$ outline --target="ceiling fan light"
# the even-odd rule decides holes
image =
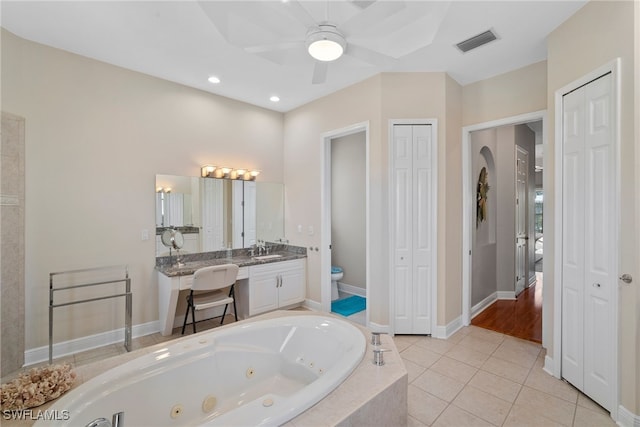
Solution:
[[[326,25],[321,25],[319,29],[313,31],[308,34],[306,43],[308,52],[315,60],[328,62],[336,60],[343,55],[346,46],[346,42],[343,35],[336,30],[334,26]]]
[[[308,50],[309,54],[315,59],[321,61],[333,61],[339,58],[343,54],[344,50],[342,46],[338,43],[334,41],[328,40],[319,40],[314,42],[309,45]]]

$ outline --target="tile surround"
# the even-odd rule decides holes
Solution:
[[[25,253],[24,223],[25,181],[24,163],[25,155],[25,118],[2,112],[2,125],[0,149],[0,262],[2,269],[0,275],[1,291],[0,304],[0,340],[2,344],[0,351],[0,375],[4,375],[17,369],[24,364],[25,330],[25,283],[24,279]]]

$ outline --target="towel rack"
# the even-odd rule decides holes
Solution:
[[[130,279],[127,265],[113,266],[55,272],[49,274],[49,364],[52,364],[53,354],[53,309],[60,307],[114,298],[121,297],[125,297],[125,333],[124,344],[127,351],[131,351],[132,298],[131,287],[131,279]],[[54,303],[54,293],[60,291],[67,291],[73,289],[119,283],[125,282],[125,292],[103,296],[59,303]],[[68,279],[75,275],[82,275],[105,276],[110,271],[115,274],[115,278],[106,280],[100,280],[66,286],[54,287],[54,280],[62,281],[65,277]]]

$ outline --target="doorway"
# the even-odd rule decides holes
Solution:
[[[478,226],[477,208],[478,202],[478,186],[480,162],[473,154],[472,133],[496,129],[516,128],[520,125],[526,125],[535,135],[535,146],[527,150],[531,153],[538,151],[541,172],[544,142],[543,130],[546,119],[546,111],[539,111],[463,128],[463,269],[463,303],[462,324],[469,325],[473,316],[485,310],[496,301],[512,306],[516,301],[516,214],[515,210],[516,178],[516,154],[515,145],[511,150],[511,154],[506,157],[513,160],[500,164],[496,163],[495,156],[499,147],[494,144],[487,162],[485,155],[484,166],[494,166],[494,175],[498,174],[498,168],[509,168],[512,178],[507,180],[489,176],[494,186],[494,196],[505,187],[513,195],[511,199],[503,202],[509,204],[512,213],[507,218],[511,225],[505,224],[505,220],[495,223],[496,218],[487,213],[488,221]],[[543,297],[542,278],[534,273],[535,257],[534,245],[530,244],[524,256],[527,265],[524,286],[528,293],[538,287],[538,298]],[[486,262],[497,266],[494,272],[483,277],[479,280],[487,286],[485,290],[473,289],[474,267],[479,263]],[[528,199],[531,203],[535,197],[534,161],[528,159],[529,181],[526,186]],[[535,303],[539,314],[535,328],[539,337],[535,341],[544,341],[542,322],[543,324],[541,301]],[[526,223],[528,236],[535,236],[534,225],[535,213],[532,211]],[[487,197],[488,204],[496,203],[493,214],[500,209],[495,198]],[[510,243],[501,247],[496,244],[502,239]],[[537,295],[534,291],[532,296],[527,296],[528,301]],[[492,260],[491,244],[495,244]],[[542,185],[543,177],[540,172],[539,181]],[[505,322],[512,326],[514,321]],[[485,239],[483,243],[475,239]],[[477,148],[476,153],[480,152],[481,147]],[[500,236],[506,233],[508,237]]]
[[[474,131],[470,135],[472,166],[471,176],[477,179],[476,189],[475,224],[471,238],[471,318],[474,325],[537,342],[541,342],[542,330],[542,277],[537,277],[534,267],[534,218],[535,168],[531,158],[542,138],[535,132],[537,122],[506,125]]]
[[[365,326],[369,323],[369,232],[369,123],[365,122],[323,134],[322,201],[321,274],[321,310],[327,312],[333,312]]]

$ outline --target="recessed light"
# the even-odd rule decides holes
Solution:
[[[274,95],[270,97],[270,101],[275,102],[279,102],[280,100],[280,98],[279,97]]]
[[[209,82],[215,84],[220,83],[220,79],[219,78],[215,76],[212,76],[208,78],[208,80]]]

